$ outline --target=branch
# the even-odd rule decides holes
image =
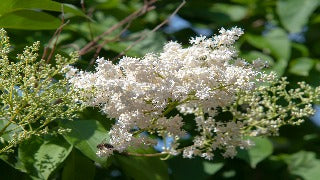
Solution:
[[[144,39],[151,33],[155,32],[156,31],[164,25],[169,22],[170,19],[175,15],[176,15],[179,10],[185,5],[186,1],[184,0],[183,1],[175,10],[171,15],[158,25],[149,32],[142,36],[138,39],[132,44],[129,46],[118,55],[114,58],[111,60],[113,61],[121,57],[122,56],[129,50],[134,46]]]
[[[91,48],[94,49],[96,48],[96,51],[93,57],[90,62],[89,66],[86,68],[88,68],[93,65],[100,52],[104,45],[105,45],[110,42],[114,42],[119,40],[120,36],[128,29],[131,24],[131,22],[128,22],[128,23],[124,29],[115,37],[111,39],[108,39],[104,40],[104,42],[94,47]]]
[[[64,26],[66,26],[69,22],[68,20],[65,24],[64,21],[65,21],[64,16],[64,12],[63,3],[61,6],[62,15],[62,19],[61,24],[57,29],[54,34],[49,41],[47,46],[45,46],[43,54],[41,59],[45,59],[45,57],[46,57],[49,45],[50,45],[54,38],[56,38],[56,39],[53,46],[51,51],[46,61],[46,63],[50,63],[49,62],[54,52],[57,42],[57,41]]]
[[[156,157],[166,155],[168,155],[168,153],[164,152],[159,153],[145,154],[136,153],[128,152],[124,152],[120,154],[131,156],[146,157]]]
[[[126,18],[122,20],[118,23],[114,25],[106,31],[100,35],[95,38],[86,45],[79,51],[79,55],[83,55],[90,51],[92,47],[96,45],[100,39],[101,40],[104,36],[108,35],[125,24],[142,15],[149,11],[153,10],[155,7],[150,5],[152,5],[158,0],[152,0],[150,1],[145,1],[145,3],[143,7],[126,17]]]
[[[92,30],[90,23],[90,20],[86,18],[87,23],[90,35],[91,41],[93,39],[93,35]],[[86,13],[89,18],[91,13],[89,13],[87,14],[86,11],[84,0],[80,0],[81,7],[84,14]]]

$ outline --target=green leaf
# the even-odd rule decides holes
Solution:
[[[220,170],[223,166],[223,162],[216,162],[208,161],[198,157],[191,159],[182,158],[180,155],[169,160],[170,166],[171,171],[172,169],[172,173],[173,179],[178,180],[187,180],[202,179],[206,179],[210,176],[213,175]]]
[[[96,154],[97,150],[97,145],[104,141],[104,140],[108,141],[109,139],[108,133],[105,129],[98,121],[92,120],[77,120],[73,121],[63,121],[61,124],[62,127],[71,129],[71,132],[65,135],[64,136],[67,141],[72,144],[85,155],[91,159],[92,160],[97,162],[101,164],[102,166],[107,167],[110,165],[111,160],[104,158],[98,157]]]
[[[32,30],[46,30],[55,29],[59,27],[61,23],[59,19],[55,17],[43,12],[39,12],[31,10],[18,10],[20,11],[16,11],[9,13],[0,16],[0,27],[7,28],[19,29]]]
[[[245,37],[248,42],[249,43],[255,47],[260,49],[264,51],[265,53],[269,53],[273,55],[276,59],[277,60],[274,65],[272,69],[273,71],[277,72],[280,77],[284,72],[288,64],[289,59],[291,54],[291,43],[289,39],[288,38],[287,34],[283,29],[279,28],[271,29],[268,33],[263,36],[259,36],[250,34],[247,34]]]
[[[203,161],[202,165],[203,163],[204,172],[210,175],[213,175],[214,174],[222,168],[224,164],[222,163],[215,163],[207,161]]]
[[[320,159],[316,159],[316,153],[313,152],[301,151],[291,155],[282,155],[283,160],[287,163],[288,167],[288,169],[292,174],[301,176],[302,177],[307,180],[318,180],[320,176],[320,170],[319,172],[320,166]]]
[[[60,19],[39,10],[57,11],[60,12],[62,11],[62,4],[63,6],[63,12],[67,13],[71,13],[71,14],[88,18],[82,11],[71,5],[63,4],[49,0],[30,0],[26,1],[16,0],[2,0],[0,8],[0,27],[7,28],[17,29],[34,30],[47,30],[54,29],[58,28],[61,24]]]
[[[199,23],[199,20],[203,22],[204,20],[210,27],[209,23],[210,25],[212,22],[214,27],[228,24],[228,26],[231,22],[238,21],[239,21],[243,19],[248,15],[249,9],[247,6],[242,6],[234,4],[226,3],[213,3],[209,1],[205,0],[207,1],[189,1],[186,5],[181,11],[181,14],[185,17],[190,17],[187,19],[193,20],[192,24],[193,23]],[[224,1],[219,1],[222,2]]]
[[[316,68],[316,70],[320,72],[320,62],[319,59],[315,66]]]
[[[119,7],[120,1],[121,0],[107,0],[107,1],[100,3],[94,7],[98,8],[96,9],[112,9],[117,7],[118,5]]]
[[[93,162],[94,161],[92,161],[83,155],[78,150],[74,149],[70,154],[65,163],[64,168],[62,174],[62,180],[75,180],[82,179],[89,180],[94,179],[95,173],[95,166]]]
[[[149,30],[142,32],[143,35],[147,33],[148,36],[130,49],[126,54],[126,55],[131,56],[142,56],[146,54],[152,52],[156,53],[161,51],[166,41],[162,33],[156,32],[151,32]],[[128,41],[126,42],[108,43],[104,48],[108,50],[112,50],[119,53],[126,49],[128,47],[134,42],[132,41]],[[136,39],[140,38],[141,34],[141,32],[137,33],[134,33],[129,36],[128,39],[132,39],[136,40]]]
[[[302,58],[298,58],[291,61],[290,64],[289,72],[296,75],[303,76],[309,76],[309,74],[310,70],[314,67],[315,63],[315,61],[313,59],[305,57],[300,57]]]
[[[117,155],[115,158],[127,176],[128,176],[134,179],[153,180],[162,180],[169,179],[168,170],[167,164],[158,157],[135,157],[131,156]],[[153,151],[143,150],[139,150],[139,153],[153,153]]]
[[[64,161],[72,150],[72,146],[67,142],[60,136],[52,137],[48,139],[44,140],[38,137],[35,137],[24,143],[19,146],[18,154],[19,158],[26,168],[29,175],[35,178],[48,179],[51,173],[55,171],[60,164]]]
[[[26,175],[27,174],[19,171],[18,171],[10,166],[8,165],[4,162],[0,160],[0,165],[1,179],[6,180],[22,180],[31,179]]]
[[[310,20],[311,22],[309,23],[313,24],[317,24],[320,23],[320,15],[314,15],[314,17]]]
[[[297,32],[301,32],[303,27],[308,23],[308,20],[313,11],[317,8],[319,4],[319,0],[278,0],[277,3],[277,12],[284,27],[289,31],[293,33]]]
[[[271,30],[263,36],[259,36],[255,35],[247,34],[246,37],[249,43],[254,46],[262,50],[269,52],[273,55],[278,59],[289,59],[290,55],[291,45],[290,41],[288,38],[287,34],[283,29],[279,28],[276,28]]]
[[[288,60],[290,58],[291,50],[291,43],[286,32],[282,29],[281,28],[277,28],[272,30],[265,35],[265,39],[267,40],[268,44],[268,48],[270,48],[271,53],[275,55],[278,59]]]
[[[19,10],[24,10],[29,9],[29,10],[33,9],[37,9],[61,12],[62,8],[61,6],[63,5],[63,11],[66,13],[71,13],[75,15],[83,16],[84,17],[86,16],[83,12],[72,5],[59,3],[54,1],[48,0],[22,0],[24,1],[18,0],[1,0],[0,12],[0,16],[5,14],[11,12]]]
[[[301,56],[308,57],[310,53],[309,54],[309,50],[308,47],[303,44],[297,43],[292,43],[293,52],[295,51],[300,53],[299,56]]]
[[[254,142],[255,145],[249,149],[247,150],[239,150],[237,157],[244,160],[249,163],[252,168],[255,168],[257,164],[263,160],[267,157],[271,155],[273,151],[273,147],[271,142],[267,138],[257,137],[251,137],[250,140]]]
[[[257,59],[260,59],[266,62],[271,66],[275,63],[274,62],[273,58],[265,54],[258,51],[251,51],[247,53],[244,53],[240,56],[242,57],[248,61],[248,62],[252,62]]]
[[[19,131],[19,127],[18,129],[16,124],[10,124],[6,129],[6,131],[11,131],[4,134],[1,136],[5,141],[9,141],[12,140],[12,135],[18,131]],[[4,127],[6,126],[9,121],[5,119],[1,119],[0,122],[0,130]]]
[[[90,36],[94,36],[95,37],[101,34],[107,29],[114,25],[114,24],[118,23],[117,19],[112,16],[108,16],[103,13],[104,12],[99,11],[93,14],[94,18],[95,16],[95,21],[89,22],[85,21],[68,25],[67,29],[72,30],[74,33],[79,34],[80,34],[80,36],[84,38],[91,39],[92,37]],[[117,29],[111,33],[110,34],[105,36],[106,39],[111,39],[115,37],[121,30]]]
[[[216,3],[210,8],[210,12],[212,12],[218,14],[223,14],[227,16],[230,22],[231,21],[239,21],[243,19],[247,15],[248,11],[247,7],[243,6],[235,5],[220,3]],[[217,21],[219,21],[218,19]]]
[[[22,172],[25,172],[26,174],[27,171],[20,159],[16,155],[12,153],[7,153],[9,154],[2,154],[0,155],[0,159],[1,159],[6,163],[12,167]]]

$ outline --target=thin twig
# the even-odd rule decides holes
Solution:
[[[110,42],[114,42],[119,40],[121,35],[130,27],[131,23],[132,22],[128,22],[125,28],[124,27],[120,33],[119,32],[117,36],[111,39],[108,39],[104,40],[104,42],[100,44],[95,47],[92,47],[97,49],[92,59],[91,60],[89,65],[88,68],[92,66],[93,65],[101,50],[106,44]]]
[[[54,34],[49,41],[47,46],[45,46],[44,51],[42,58],[43,59],[45,59],[49,45],[50,45],[54,38],[56,38],[54,44],[48,57],[46,61],[46,63],[50,63],[49,62],[55,50],[56,45],[61,32],[62,32],[63,27],[67,25],[69,22],[70,21],[64,22],[65,21],[64,16],[64,12],[63,3],[61,6],[62,15],[62,19],[61,24],[57,29]]]
[[[171,15],[158,25],[149,32],[142,36],[134,42],[124,50],[118,55],[114,58],[111,60],[113,61],[121,57],[122,56],[129,50],[134,46],[147,37],[147,36],[156,31],[164,25],[169,22],[170,19],[175,15],[176,15],[179,10],[185,5],[186,1],[184,0],[183,1],[175,10]]]
[[[86,10],[84,0],[80,0],[81,7],[84,14],[85,14],[89,17],[91,16],[89,15],[93,12],[87,13]],[[90,21],[87,17],[86,19],[90,35],[90,40],[93,40],[93,35],[91,26]]]
[[[114,25],[103,33],[98,36],[91,41],[86,45],[79,51],[79,55],[83,55],[87,53],[91,48],[92,47],[96,45],[98,41],[102,39],[105,36],[111,33],[115,30],[126,24],[136,18],[144,14],[149,11],[153,10],[155,7],[150,5],[152,5],[158,0],[152,0],[150,1],[146,1],[146,4],[141,8],[128,16],[122,20],[118,23]]]
[[[80,2],[82,10],[85,14],[86,11],[84,1],[85,0],[81,0]]]
[[[44,48],[44,51],[41,59],[45,59],[45,58],[47,54],[48,48],[51,43],[58,33],[61,27],[65,25],[63,24],[61,25],[57,28],[55,32],[48,42],[48,46],[47,44]]]
[[[136,153],[128,152],[123,152],[125,153],[120,153],[122,154],[130,156],[146,157],[156,157],[166,155],[169,153],[159,153],[145,154]]]

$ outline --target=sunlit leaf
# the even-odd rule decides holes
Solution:
[[[62,4],[63,6],[63,11],[66,13],[70,12],[71,13],[75,15],[84,16],[86,16],[83,12],[72,5],[59,3],[54,1],[48,0],[1,0],[0,12],[0,16],[10,12],[16,11],[29,9],[29,10],[33,9],[37,9],[61,12],[62,8]]]
[[[204,172],[210,175],[213,175],[214,174],[222,168],[224,164],[222,163],[215,163],[207,161],[203,161],[202,165],[203,163]]]
[[[215,3],[210,9],[210,11],[219,14],[217,13],[222,13],[228,16],[231,21],[238,21],[242,19],[247,15],[248,11],[247,7],[243,6],[227,4],[219,3]]]
[[[21,129],[16,127],[18,126],[16,124],[12,124],[12,123],[6,128],[6,132],[8,133],[5,133],[1,136],[4,140],[9,141],[13,139],[12,136],[13,134],[18,132]],[[0,119],[0,129],[3,129],[9,122],[8,120],[4,119]]]
[[[20,11],[16,11],[9,13],[0,16],[0,27],[7,28],[19,29],[32,30],[47,30],[54,29],[58,28],[61,24],[61,23],[60,19],[43,12],[39,12],[31,10],[18,10]]]
[[[291,61],[290,64],[289,72],[293,74],[303,76],[307,76],[309,75],[309,71],[314,67],[315,63],[316,62],[312,59],[305,57],[300,57],[302,58],[298,58]]]
[[[44,179],[48,179],[52,172],[54,172],[59,166],[67,157],[72,150],[72,146],[61,137],[57,136],[51,138],[47,140],[44,140],[40,138],[33,138],[19,146],[19,158],[22,162],[30,175],[37,178]]]
[[[109,137],[107,132],[103,126],[97,121],[93,120],[77,120],[73,121],[65,121],[60,125],[64,127],[64,128],[68,128],[72,131],[64,136],[67,141],[72,144],[78,149],[85,155],[91,159],[99,163],[104,167],[108,167],[111,161],[106,159],[108,158],[102,158],[97,156],[96,153],[98,149],[97,150],[97,145],[103,142],[104,140],[107,141]]]
[[[277,3],[277,12],[280,18],[281,22],[286,29],[291,32],[301,32],[303,27],[308,23],[308,20],[313,11],[317,8],[320,2],[319,0],[278,0]]]
[[[307,180],[315,180],[319,179],[320,175],[320,170],[319,172],[320,166],[320,159],[316,159],[316,153],[312,152],[302,151],[300,151],[296,153],[291,155],[283,155],[279,157],[284,160],[287,163],[289,172],[293,173],[292,174],[300,176]]]
[[[287,34],[283,29],[279,28],[275,28],[266,33],[265,35],[261,36],[256,35],[248,34],[245,36],[248,42],[255,47],[260,49],[264,52],[273,55],[276,59],[276,61],[272,69],[274,71],[278,73],[278,75],[282,75],[284,72],[288,64],[289,59],[291,54],[291,43],[289,39],[288,38]]]
[[[109,9],[116,8],[120,3],[120,1],[118,0],[107,0],[107,1],[100,3],[97,5],[96,4],[96,8],[103,9]]]
[[[249,11],[248,12],[248,7],[234,4],[222,3],[213,3],[209,1],[190,1],[190,3],[189,1],[184,9],[183,7],[181,14],[186,15],[187,17],[199,19],[204,20],[207,22],[209,21],[217,23],[219,25],[241,20],[245,18],[247,15]]]
[[[247,150],[240,150],[238,153],[237,157],[244,160],[249,163],[252,168],[255,168],[257,164],[272,154],[273,150],[273,148],[272,144],[267,138],[255,137],[251,137],[250,140],[252,140],[255,145],[249,149]]]
[[[273,58],[261,52],[257,51],[251,51],[247,53],[242,53],[242,55],[241,56],[247,60],[249,62],[253,62],[255,60],[260,59],[266,62],[271,66],[275,63],[274,62]]]

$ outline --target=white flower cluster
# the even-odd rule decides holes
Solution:
[[[99,106],[104,113],[117,120],[110,132],[110,143],[113,148],[100,149],[99,155],[109,155],[116,151],[121,153],[129,147],[138,147],[142,145],[152,145],[156,141],[146,136],[144,132],[155,134],[163,138],[170,136],[174,138],[175,142],[167,153],[176,154],[182,151],[185,157],[200,156],[210,159],[213,157],[213,150],[218,149],[222,150],[225,157],[233,157],[236,153],[236,147],[246,148],[251,144],[242,138],[241,130],[244,124],[236,121],[224,122],[218,122],[214,118],[217,113],[217,108],[227,106],[234,102],[237,97],[237,93],[243,91],[251,91],[255,89],[258,82],[274,79],[274,74],[265,74],[259,71],[264,64],[259,61],[250,64],[237,57],[237,52],[233,44],[243,33],[242,29],[236,27],[229,30],[221,29],[220,34],[208,39],[202,36],[190,39],[191,47],[183,48],[178,42],[169,42],[164,45],[163,52],[159,54],[148,54],[141,58],[124,57],[116,65],[102,58],[98,59],[95,72],[85,72],[69,67],[70,71],[67,75],[71,84],[78,90],[82,97],[89,99],[83,103],[89,106]],[[193,145],[182,149],[178,149],[177,140],[188,133],[183,128],[184,124],[182,116],[194,113],[199,135],[194,138]]]

